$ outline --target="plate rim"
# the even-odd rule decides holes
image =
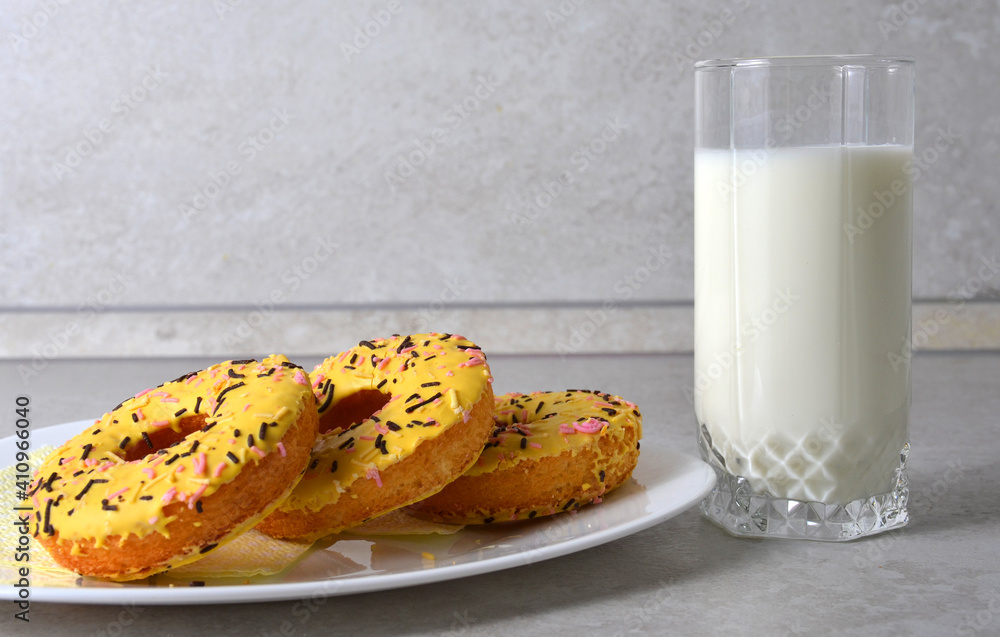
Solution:
[[[227,585],[204,587],[158,587],[88,588],[31,586],[30,601],[49,603],[70,603],[94,605],[129,604],[161,605],[246,603],[296,600],[318,594],[328,597],[374,592],[434,583],[489,573],[552,559],[618,540],[661,523],[686,511],[705,497],[715,485],[715,471],[702,460],[651,441],[646,443],[647,462],[667,461],[678,466],[678,473],[666,480],[648,486],[683,486],[684,495],[670,502],[662,509],[594,532],[536,546],[520,551],[458,564],[444,565],[435,568],[394,573],[390,572],[353,577],[330,578],[299,582]],[[45,431],[48,437],[66,435],[67,440],[91,423],[93,419],[84,419],[32,430],[33,448],[37,434]],[[9,601],[19,599],[13,586],[0,587],[0,600]],[[0,439],[0,449],[13,446],[16,438],[12,435]]]

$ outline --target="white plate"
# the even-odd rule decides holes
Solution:
[[[523,565],[576,552],[630,535],[677,515],[700,501],[712,488],[715,478],[712,468],[700,460],[644,441],[639,462],[631,481],[606,496],[603,503],[582,508],[576,513],[562,514],[530,521],[477,527],[472,525],[452,535],[373,537],[342,536],[324,549],[312,550],[303,560],[276,576],[254,580],[251,584],[208,583],[203,587],[152,586],[146,581],[122,584],[85,579],[81,585],[62,588],[30,586],[31,601],[94,604],[185,604],[238,603],[298,599],[315,595],[332,596],[391,589],[465,577]],[[93,422],[87,420],[31,431],[31,446],[60,445]],[[13,436],[0,440],[0,460],[14,458]],[[18,590],[11,586],[0,587],[0,600],[15,600]],[[435,559],[427,559],[423,554],[430,553]]]

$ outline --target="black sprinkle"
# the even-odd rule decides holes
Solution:
[[[53,502],[53,500],[49,500],[46,505],[46,508],[44,516],[44,520],[43,531],[50,535],[54,535],[54,529],[50,523],[50,513]]]
[[[534,413],[537,415],[544,404],[544,401],[540,401],[537,405]]]
[[[247,439],[247,446],[252,448],[255,444],[254,437],[252,434],[248,434]]]
[[[196,440],[192,443],[189,453],[194,453],[200,445],[200,441]]]
[[[53,472],[44,483],[44,487],[47,492],[52,492],[52,484],[57,477],[58,479],[58,474],[55,472]]]
[[[575,503],[575,499],[571,498],[562,508],[563,511],[567,510],[570,507]]]
[[[189,585],[189,586],[194,587],[201,587],[205,586],[205,582],[203,581],[191,581]]]
[[[201,429],[202,432],[206,432],[212,429],[215,425],[215,423],[210,423]]]
[[[322,404],[318,408],[318,412],[324,412],[328,409],[332,402],[334,391],[328,391],[324,400]]]
[[[236,379],[246,378],[245,377],[245,375],[237,372],[233,369],[229,367],[228,372],[229,377]]]
[[[319,460],[318,458],[312,461],[309,466],[309,470],[314,470],[318,464]]]
[[[417,409],[423,406],[433,402],[438,399],[442,397],[442,393],[438,392],[432,396],[424,401],[410,406],[405,409],[405,413],[411,413]]]
[[[391,421],[387,421],[386,423],[386,427],[391,430],[393,431],[397,431],[401,430],[401,427],[397,424]]]
[[[639,450],[640,448],[640,442],[637,442],[636,449]]]
[[[207,553],[208,552],[215,548],[216,548],[217,544],[209,544],[202,548],[199,552],[201,554]]]
[[[102,510],[109,511],[117,511],[118,509],[117,505],[110,505],[107,499],[102,499]]]
[[[342,368],[345,369],[350,369],[352,370],[357,369],[354,366],[350,365],[346,365]]]
[[[303,369],[301,366],[289,361],[282,361],[280,364],[282,367],[296,369]]]
[[[335,459],[332,463],[330,471],[332,472],[330,473],[336,472],[336,471],[338,467],[338,463]]]
[[[376,437],[374,441],[374,446],[377,448],[381,448],[383,440],[383,434],[379,433]]]
[[[245,386],[245,382],[241,381],[230,386],[220,392],[217,398],[218,403],[221,404],[222,401],[225,394],[237,388]]]
[[[255,359],[242,359],[240,360],[234,360],[229,363],[232,365],[245,365],[257,362]]]
[[[381,389],[387,382],[387,379],[383,379],[383,380],[379,382],[376,386],[377,389]]]
[[[352,436],[342,443],[338,448],[339,449],[344,449],[349,446],[353,444],[354,440],[354,437]]]
[[[84,473],[83,469],[78,471],[72,474],[74,478]]]
[[[260,426],[258,434],[258,438],[263,441],[266,437],[267,423],[263,421]]]
[[[239,460],[237,456],[231,452],[227,452],[227,458],[229,458],[234,464],[238,464]]]
[[[81,460],[86,460],[93,447],[92,443],[88,443],[83,446],[84,451],[82,455],[81,456]]]
[[[354,365],[357,359],[358,358],[356,353],[353,353],[349,362],[352,365]]]
[[[196,403],[194,409],[194,413],[199,413],[199,409],[202,401],[202,397],[198,396],[196,400]]]
[[[522,437],[520,441],[520,447],[522,450],[527,448],[527,439],[526,437]]]
[[[173,456],[168,459],[164,462],[165,465],[169,465],[178,460],[180,456],[178,454],[174,454]]]
[[[372,342],[365,340],[363,340],[359,342],[359,346],[363,346],[373,350],[377,348],[376,347]]]
[[[528,518],[530,519],[536,517],[537,513],[536,511],[531,511],[530,513],[529,511]]]
[[[88,482],[80,493],[75,496],[75,500],[80,500],[89,490],[94,484],[105,483],[109,481],[106,479],[92,479],[88,481]]]
[[[151,440],[146,432],[144,432],[146,431],[142,432],[142,437],[144,441],[151,450],[153,447]]]
[[[600,482],[604,482],[606,477],[606,473],[605,470],[601,470],[599,476]]]
[[[187,408],[181,408],[181,409],[174,413],[174,417],[178,417],[187,412]]]
[[[153,496],[149,495],[143,495],[145,496],[140,496],[139,500],[148,501],[153,500]]]
[[[203,512],[203,507],[202,502],[200,499],[196,502],[195,506],[196,510],[199,514]]]
[[[130,436],[125,436],[127,437],[123,438],[119,445],[119,449],[124,449],[130,441],[131,440]]]
[[[134,413],[134,411],[131,415],[133,422],[138,422],[139,420],[137,413]]]
[[[93,431],[91,435],[96,435],[100,433],[101,431],[101,429],[97,429]]]
[[[427,387],[436,386],[440,385],[440,382],[436,381],[431,382],[423,383],[422,382],[421,387]]]
[[[233,431],[235,437],[237,438],[241,436],[241,430],[237,428]]]

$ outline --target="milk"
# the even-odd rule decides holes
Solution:
[[[910,395],[908,349],[911,315],[911,146],[824,146],[737,151],[697,149],[695,159],[695,412],[730,474],[746,477],[754,491],[782,498],[843,504],[863,497],[892,491],[906,437]]]

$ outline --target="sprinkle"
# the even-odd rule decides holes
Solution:
[[[239,459],[236,455],[231,452],[227,452],[226,454],[227,458],[235,464],[239,464]]]
[[[335,459],[332,463],[330,471],[332,473],[336,472],[338,465],[338,463]]]
[[[75,496],[75,500],[80,500],[89,490],[94,484],[105,483],[110,481],[106,479],[91,479],[85,486],[81,492]]]
[[[203,554],[213,549],[218,545],[216,544],[209,544],[202,548],[198,553]]]
[[[309,384],[305,376],[301,370],[297,370],[293,378],[294,382],[301,385],[306,386]]]
[[[220,477],[222,473],[226,467],[226,463],[220,462],[215,468],[213,472],[213,477]]]
[[[142,391],[135,395],[135,398],[138,398],[150,393],[153,392],[153,388],[151,388]]]
[[[203,399],[201,396],[197,396],[196,403],[194,408],[194,412],[195,414],[199,413],[199,409]]]
[[[117,505],[109,505],[107,498],[102,501],[102,510],[109,511],[117,511],[118,509]]]
[[[208,486],[207,484],[203,484],[189,497],[188,502],[188,508],[191,510],[195,509],[196,504],[201,501],[199,499],[207,488]]]
[[[201,500],[197,500],[195,504],[195,508],[198,513],[202,513],[203,511],[203,507],[202,502]]]
[[[282,457],[285,457],[287,454],[285,447],[282,442],[278,442],[277,447]]]
[[[368,435],[363,435],[358,437],[361,440],[369,441],[376,440],[376,437],[375,437]]]
[[[177,398],[171,397],[161,399],[162,404],[163,403],[175,403],[179,402]]]
[[[83,446],[84,451],[81,456],[81,460],[87,460],[87,458],[93,447],[93,445],[89,443],[88,443]]]
[[[259,457],[262,458],[266,456],[266,452],[265,452],[258,447],[257,446],[253,446],[249,449]]]
[[[354,437],[350,437],[339,446],[338,449],[342,450],[346,447],[350,446],[355,441]]]
[[[162,503],[170,503],[174,498],[177,494],[177,489],[174,487],[170,487],[165,493],[161,499]]]
[[[258,439],[262,441],[266,439],[266,433],[268,426],[267,422],[262,422],[259,429],[258,435]]]
[[[148,435],[144,430],[142,433],[142,437],[144,441],[151,450],[153,447],[151,440]]]
[[[129,487],[123,487],[123,488],[113,493],[108,496],[108,500],[112,500],[123,493],[129,490]]]
[[[543,446],[539,443],[535,442],[531,442],[527,443],[533,448],[537,449],[541,449],[542,447]]]
[[[131,415],[133,422],[138,422],[139,420],[137,413],[133,412]]]
[[[193,468],[196,474],[200,475],[203,474],[206,468],[207,460],[206,454],[203,452],[194,458],[193,463]]]
[[[429,398],[419,403],[410,406],[405,409],[405,413],[411,413],[417,409],[425,405],[429,404],[442,397],[442,393],[438,392]]]
[[[181,464],[183,465],[180,465],[176,468],[175,473],[181,473],[185,471],[186,467],[186,465]]]
[[[375,467],[371,467],[366,470],[366,479],[374,479],[377,487],[381,488],[383,485],[378,471]]]
[[[158,516],[153,516],[148,519],[148,523],[151,525],[155,525],[158,522],[159,518]]]
[[[179,454],[175,454],[165,461],[165,465],[170,465],[174,462],[180,458]]]
[[[152,427],[160,428],[171,425],[169,424],[171,423],[167,420],[158,420],[160,421],[155,421],[151,423],[150,423]]]
[[[149,479],[154,479],[156,475],[156,473],[152,468],[146,467],[142,469],[142,472],[146,474]]]

